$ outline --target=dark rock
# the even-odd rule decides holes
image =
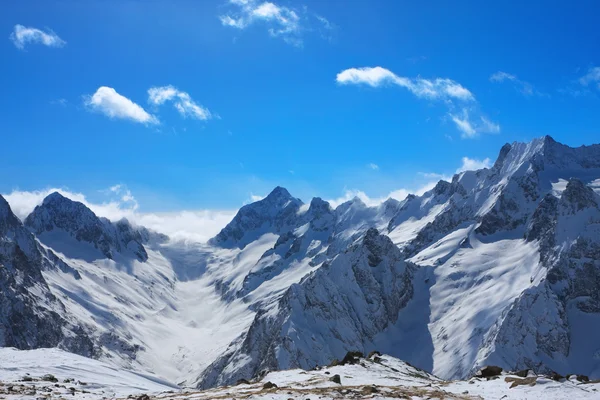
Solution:
[[[527,369],[523,369],[525,370],[522,370],[514,372],[514,375],[524,378],[526,378],[528,376],[529,370]]]
[[[248,380],[244,379],[239,379],[236,383],[236,385],[246,384],[250,384],[250,382]]]
[[[150,397],[146,394],[144,394],[138,397],[137,396],[137,400],[150,400]]]
[[[340,375],[337,374],[335,375],[329,379],[329,380],[333,382],[341,385],[341,380]]]
[[[41,377],[42,382],[43,381],[56,382],[58,382],[58,380],[54,375],[50,374],[47,374]]]
[[[355,351],[349,351],[345,356],[341,362],[340,365],[353,364],[359,363],[359,359],[364,357],[365,356],[361,353],[363,352]]]
[[[555,372],[552,372],[549,377],[551,379],[556,381],[560,381],[564,379],[565,379],[565,377]]]
[[[584,375],[576,375],[576,379],[581,382],[589,382],[590,380],[588,376]]]
[[[497,366],[486,366],[482,368],[481,368],[479,372],[475,375],[478,377],[483,377],[487,378],[497,376],[501,374],[502,370],[502,368]]]
[[[269,389],[275,388],[279,387],[275,384],[269,381],[267,382],[263,385],[263,389]]]

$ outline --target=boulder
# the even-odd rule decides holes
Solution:
[[[503,370],[501,367],[495,366],[486,366],[482,368],[481,368],[479,372],[476,375],[476,377],[481,377],[488,378],[500,375],[501,374]]]
[[[269,389],[275,388],[279,387],[275,384],[269,381],[267,382],[263,385],[263,389]]]

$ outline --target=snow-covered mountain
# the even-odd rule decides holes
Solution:
[[[421,196],[411,195],[401,201],[390,199],[376,207],[369,207],[356,198],[335,208],[318,197],[306,204],[279,186],[263,200],[242,207],[231,223],[206,244],[175,241],[124,221],[113,222],[98,217],[84,205],[53,193],[21,223],[4,200],[0,201],[0,344],[24,349],[55,346],[115,364],[149,372],[169,380],[205,388],[252,378],[269,370],[296,368],[308,369],[342,358],[350,349],[366,353],[376,349],[444,378],[466,378],[484,364],[496,364],[507,369],[530,368],[540,372],[578,373],[600,378],[600,296],[600,145],[571,148],[544,136],[529,143],[505,144],[492,168],[457,173],[450,182],[442,181]],[[37,321],[22,329],[23,321]]]

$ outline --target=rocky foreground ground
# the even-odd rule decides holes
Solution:
[[[600,381],[589,381],[585,376],[538,375],[530,371],[506,372],[494,367],[488,367],[472,378],[460,381],[446,381],[392,357],[375,353],[363,357],[358,354],[348,354],[342,361],[335,361],[329,366],[308,371],[294,370],[267,372],[260,378],[252,381],[241,381],[234,385],[205,390],[178,388],[151,376],[111,367],[103,363],[74,356],[72,362],[68,362],[69,354],[52,348],[44,351],[24,352],[12,350],[13,358],[1,357],[3,362],[0,366],[0,399],[94,399],[177,400],[242,399],[302,400],[351,399],[594,399],[600,398]],[[54,368],[46,367],[58,355],[65,357],[57,360]],[[35,371],[35,352],[40,358],[40,369]],[[54,373],[43,373],[44,367]]]

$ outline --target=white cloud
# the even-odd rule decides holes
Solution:
[[[14,213],[22,220],[33,211],[34,207],[40,204],[47,195],[56,191],[73,200],[81,202],[91,209],[97,215],[115,221],[125,217],[132,223],[169,235],[172,239],[203,242],[216,235],[234,216],[237,210],[186,210],[170,212],[146,213],[139,212],[137,202],[129,190],[123,185],[116,185],[103,192],[112,194],[108,200],[100,203],[88,201],[85,195],[60,188],[53,188],[36,191],[23,191],[15,190],[8,194],[3,195],[10,205]]]
[[[267,30],[272,37],[278,37],[282,39],[286,42],[295,46],[303,46],[303,41],[302,36],[304,32],[314,30],[311,26],[311,20],[320,24],[325,30],[332,30],[335,26],[324,17],[314,14],[308,13],[305,6],[303,12],[284,6],[269,1],[245,0],[229,0],[228,2],[231,7],[231,12],[221,15],[219,18],[223,26],[230,27],[242,30],[252,25],[260,23],[266,26]]]
[[[579,79],[579,83],[582,85],[587,87],[591,84],[596,84],[598,89],[600,90],[600,67],[591,67],[586,74]]]
[[[455,99],[463,101],[472,101],[475,99],[473,94],[459,83],[447,78],[438,78],[431,80],[420,78],[410,78],[398,76],[389,70],[378,66],[376,67],[351,68],[338,73],[335,80],[340,84],[364,84],[375,87],[387,84],[391,84],[403,87],[407,89],[419,98],[434,99]]]
[[[159,122],[157,118],[147,112],[140,106],[129,99],[117,93],[115,89],[103,86],[98,88],[93,95],[85,97],[84,102],[86,106],[93,110],[104,114],[110,118],[125,119],[145,124],[158,124]]]
[[[148,101],[152,104],[157,105],[161,105],[168,101],[173,101],[174,106],[183,117],[189,117],[201,120],[207,120],[213,117],[209,110],[194,102],[191,97],[187,92],[183,92],[172,86],[168,85],[169,86],[153,87],[148,90]]]
[[[493,122],[483,116],[473,119],[471,119],[469,110],[467,108],[463,108],[460,114],[449,113],[451,119],[455,124],[458,130],[461,131],[461,137],[466,138],[472,138],[476,137],[481,133],[500,133],[500,128],[499,124]]]
[[[460,173],[464,171],[474,170],[478,170],[484,168],[489,168],[493,165],[489,157],[482,160],[467,158],[469,157],[462,157],[462,165],[456,171],[456,173]]]
[[[515,75],[501,71],[498,71],[490,76],[490,82],[500,83],[508,81],[513,83],[515,89],[525,96],[530,96],[534,95],[542,97],[549,97],[547,94],[540,92],[534,88],[532,84],[528,82],[521,80]]]
[[[261,200],[265,198],[265,196],[260,195],[256,195],[252,193],[250,195],[250,201],[252,202],[256,202]]]
[[[379,170],[379,166],[377,164],[373,163],[369,163],[368,165],[367,163],[367,167],[373,170]]]
[[[50,47],[62,47],[67,43],[60,38],[57,34],[50,30],[44,31],[31,27],[27,27],[17,24],[15,26],[10,38],[16,47],[23,50],[28,43],[38,43]]]
[[[301,45],[302,41],[300,37],[300,19],[296,11],[284,6],[280,6],[270,2],[264,2],[260,3],[254,0],[242,1],[233,0],[229,2],[238,8],[234,14],[227,14],[220,17],[221,22],[225,26],[233,27],[239,29],[243,29],[257,22],[261,22],[268,26],[268,30],[270,35],[275,37],[280,36],[286,41],[293,44]]]

